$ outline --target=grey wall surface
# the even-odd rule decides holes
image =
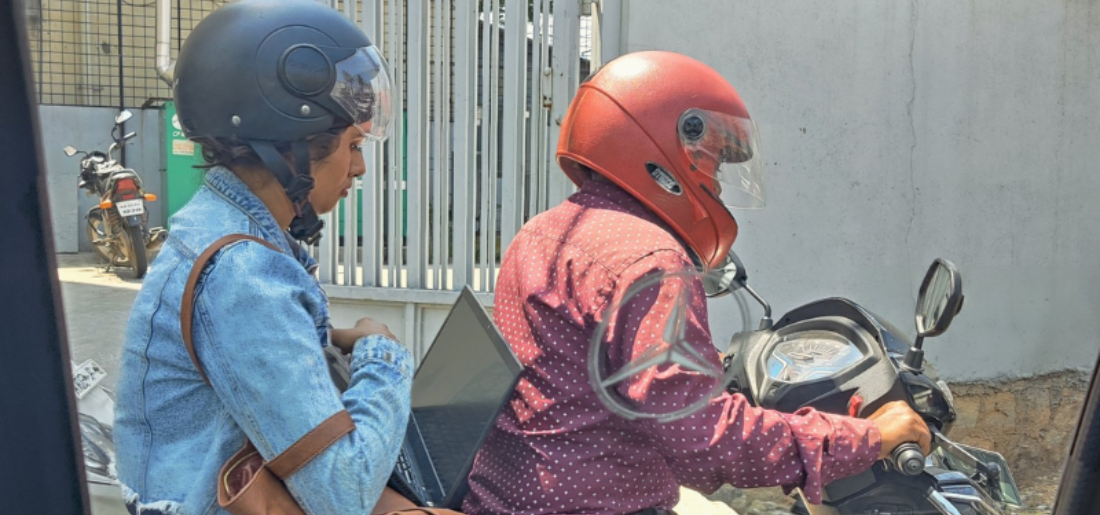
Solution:
[[[45,158],[51,214],[57,252],[75,252],[79,250],[91,250],[84,228],[84,214],[98,202],[97,198],[88,196],[77,188],[79,171],[79,156],[66,157],[61,149],[70,144],[80,150],[100,150],[105,152],[111,143],[110,132],[117,109],[59,106],[40,106],[39,112]],[[131,110],[135,114],[125,125],[126,132],[136,132],[137,136],[128,142],[125,164],[138,172],[147,191],[163,196],[162,185],[162,130],[159,110]],[[161,201],[147,203],[150,226],[164,226]]]
[[[621,50],[661,49],[682,52],[712,65],[737,87],[758,124],[767,161],[767,208],[736,213],[742,232],[735,246],[751,272],[751,281],[780,314],[807,301],[827,296],[848,296],[911,332],[915,295],[926,266],[938,255],[953,260],[962,272],[966,304],[949,333],[926,343],[929,357],[948,379],[962,380],[1017,376],[1091,366],[1100,348],[1100,76],[1100,3],[1088,1],[975,1],[870,2],[854,0],[779,2],[764,0],[624,1]],[[711,316],[716,337],[723,340],[748,321],[755,326],[758,309],[741,301],[715,301]]]

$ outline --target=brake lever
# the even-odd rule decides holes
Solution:
[[[992,467],[988,464],[980,460],[954,442],[949,439],[938,429],[933,426],[929,426],[933,437],[933,442],[937,444],[947,452],[964,463],[974,468],[977,472],[980,478],[974,478],[979,484],[997,492],[999,498],[1000,497],[999,486],[1000,467],[995,464]]]

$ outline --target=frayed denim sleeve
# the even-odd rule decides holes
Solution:
[[[332,383],[317,334],[316,303],[313,280],[293,258],[249,242],[228,246],[210,267],[196,298],[195,344],[201,362],[219,398],[265,459],[271,460],[328,417],[347,408],[357,427],[288,479],[289,490],[311,515],[367,514],[377,500],[393,468],[408,421],[412,360],[407,350],[397,342],[380,337],[363,338],[354,350],[351,383],[342,396]]]

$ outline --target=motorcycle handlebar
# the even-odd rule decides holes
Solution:
[[[914,443],[904,443],[895,448],[891,455],[889,460],[896,470],[908,476],[916,476],[924,472],[925,458],[919,446]]]

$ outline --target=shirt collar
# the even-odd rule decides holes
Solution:
[[[260,235],[266,240],[275,244],[285,252],[295,257],[306,269],[311,271],[316,268],[317,263],[302,245],[293,240],[286,231],[281,228],[268,208],[237,175],[227,168],[219,166],[211,169],[206,173],[205,182],[208,188],[244,212],[260,229]]]
[[[658,216],[636,198],[615,184],[610,182],[599,180],[588,180],[579,189],[577,195],[589,196],[603,199],[612,202],[629,214],[650,222],[664,229],[678,241],[696,266],[701,266],[700,260],[679,235]]]
[[[641,202],[621,188],[613,183],[597,180],[587,180],[580,188],[578,193],[604,199],[617,205],[628,213],[667,228],[665,223]]]

